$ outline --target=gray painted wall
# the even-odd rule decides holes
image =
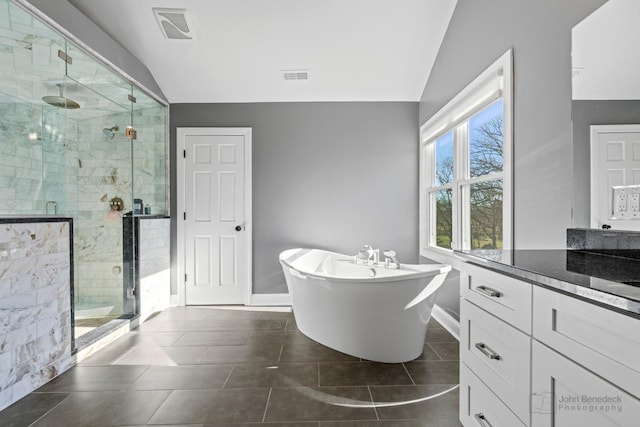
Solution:
[[[348,254],[355,254],[363,244],[397,250],[400,261],[414,263],[418,261],[418,104],[414,102],[385,103],[266,103],[244,104],[172,104],[170,108],[171,164],[172,212],[175,212],[176,173],[175,168],[176,127],[252,127],[253,147],[253,267],[254,293],[284,293],[286,288],[277,255],[283,250],[295,247],[309,247],[329,249]],[[172,243],[174,249],[176,238],[174,225]],[[172,215],[173,222],[180,215]],[[175,266],[175,248],[172,257]]]
[[[159,99],[166,102],[166,98],[148,69],[133,55],[125,49],[66,0],[17,0],[18,3],[43,14],[58,25],[59,29],[77,38],[83,44],[94,51],[105,60],[123,72],[129,80],[133,80],[140,86],[156,95]]]
[[[564,248],[566,231],[572,224],[571,212],[573,155],[571,113],[571,28],[606,0],[550,0],[530,1],[498,0],[459,0],[421,99],[419,115],[420,123],[424,123],[478,75],[511,47],[514,53],[514,247],[519,249],[532,248]],[[452,285],[439,297],[438,304],[449,312],[459,313],[459,294]]]
[[[590,227],[590,125],[622,124],[640,124],[640,100],[574,100],[572,104],[573,136],[574,182],[573,202],[574,206],[574,227]]]
[[[572,151],[571,98],[571,28],[606,0],[552,0],[530,1],[496,0],[487,1],[459,0],[433,69],[425,87],[420,104],[420,121],[424,122],[510,47],[514,51],[514,246],[519,249],[532,248],[565,248],[565,229],[571,226]]]

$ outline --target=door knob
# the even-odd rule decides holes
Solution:
[[[237,231],[241,231],[242,230],[242,226],[238,225],[235,227],[236,232]]]

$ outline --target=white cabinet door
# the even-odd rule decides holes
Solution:
[[[531,334],[532,284],[502,274],[469,264],[465,264],[462,268],[461,277],[461,296],[474,304],[515,327],[530,335]]]
[[[531,337],[527,335],[463,299],[461,303],[461,333],[460,348],[461,360],[523,421],[528,422],[530,411],[529,405],[530,383],[530,355]]]
[[[531,399],[532,427],[627,427],[640,425],[640,400],[538,342],[534,340],[532,347],[532,394]]]
[[[525,427],[527,424],[522,423],[509,409],[472,371],[463,364],[461,364],[460,371],[460,420],[465,427]]]
[[[572,360],[634,395],[640,396],[640,320],[587,302],[539,287],[534,287],[533,298],[534,318],[533,337]]]

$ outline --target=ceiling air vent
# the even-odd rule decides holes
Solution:
[[[291,80],[295,81],[296,80],[308,80],[310,75],[309,74],[309,70],[282,70],[284,80],[288,80],[287,81]]]
[[[178,40],[192,40],[194,37],[188,25],[186,18],[186,9],[153,8],[153,12],[161,28],[164,35],[167,39]]]

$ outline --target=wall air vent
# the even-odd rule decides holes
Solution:
[[[164,35],[167,39],[178,40],[190,40],[194,39],[194,35],[189,27],[186,17],[186,9],[160,8],[152,8],[153,12],[159,24]]]
[[[284,80],[288,80],[286,81],[293,80],[308,80],[310,76],[309,71],[310,70],[282,70]]]

